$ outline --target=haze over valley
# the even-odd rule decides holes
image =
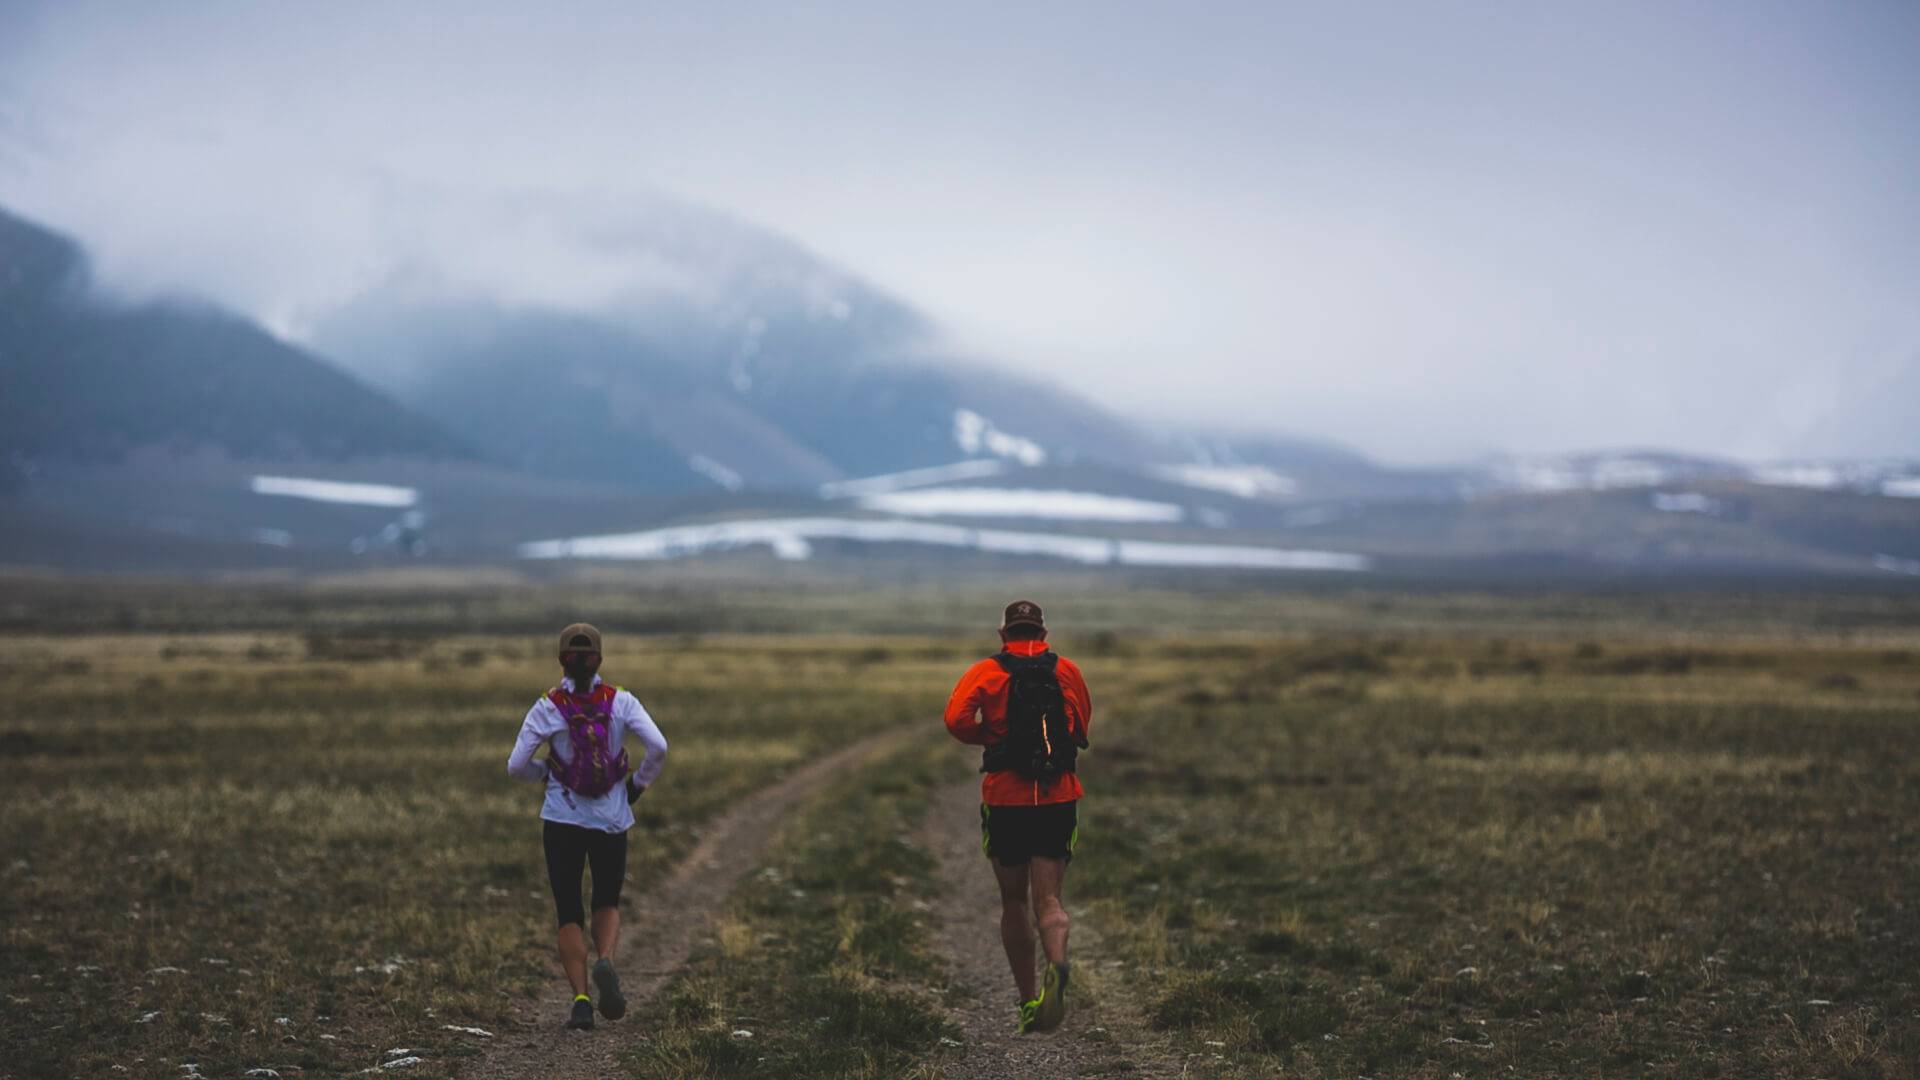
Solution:
[[[1718,573],[1908,575],[1920,569],[1909,546],[1920,518],[1920,466],[1905,460],[1746,463],[1648,450],[1494,460],[1443,468],[1395,469],[1333,444],[1280,437],[1227,437],[1128,418],[1042,376],[1018,376],[949,349],[927,316],[773,234],[689,207],[657,204],[627,232],[623,255],[653,268],[666,287],[590,312],[505,304],[423,279],[384,281],[319,319],[304,347],[199,298],[127,302],[95,287],[84,251],[70,239],[12,215],[0,220],[5,306],[6,445],[10,559],[84,569],[326,568],[417,559],[516,563],[562,559],[669,560],[702,556],[795,563],[900,547],[929,571],[1017,557],[1093,567],[1324,573],[1593,575],[1707,570]]]
[[[1502,576],[1829,575],[1892,582],[1920,568],[1920,331],[1916,17],[1910,7],[1713,9],[1682,19],[1658,5],[1552,11],[1476,5],[1338,10],[1233,3],[1181,14],[1074,4],[945,12],[934,23],[891,5],[851,5],[832,34],[792,10],[754,5],[695,18],[589,3],[564,20],[482,2],[459,11],[209,6],[147,10],[31,3],[7,6],[0,29],[0,562],[84,570],[330,570],[372,565],[702,560],[756,574],[815,567],[939,574],[1026,558],[1113,571]]]

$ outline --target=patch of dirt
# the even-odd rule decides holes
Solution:
[[[623,937],[632,944],[621,950],[620,977],[631,1018],[683,964],[739,879],[752,870],[779,823],[803,802],[837,778],[926,734],[922,728],[906,728],[857,744],[803,767],[703,827],[700,844],[663,882],[622,906]],[[489,1053],[461,1073],[476,1080],[517,1080],[533,1076],[610,1077],[623,1074],[617,1057],[632,1045],[633,1034],[620,1022],[597,1017],[594,1032],[567,1031],[562,1026],[573,996],[555,957],[552,983],[534,999],[521,1005],[510,1027],[498,1033]]]
[[[1148,1028],[1122,973],[1104,965],[1099,937],[1073,902],[1073,874],[1069,868],[1064,888],[1067,910],[1073,918],[1068,948],[1072,971],[1066,1021],[1053,1033],[1014,1035],[1018,996],[999,934],[1000,903],[994,876],[981,850],[978,779],[971,778],[938,792],[920,840],[939,860],[940,897],[937,902],[937,940],[961,989],[948,1003],[952,1018],[964,1031],[963,1045],[941,1064],[946,1076],[998,1080],[1039,1076],[1064,1077],[1119,1075],[1145,1077],[1182,1075],[1181,1063],[1165,1044],[1150,1041]],[[1099,857],[1095,848],[1081,857]]]

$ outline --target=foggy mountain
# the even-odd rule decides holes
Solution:
[[[1019,375],[953,354],[918,312],[771,233],[681,206],[594,236],[598,254],[640,282],[593,306],[509,302],[423,266],[403,266],[312,323],[315,352],[285,343],[252,322],[200,303],[119,303],[91,288],[85,255],[68,239],[8,215],[0,223],[0,564],[106,569],[336,568],[401,557],[486,565],[549,558],[717,558],[754,572],[817,557],[864,571],[883,550],[904,573],[962,573],[1012,557],[1117,567],[1368,573],[1492,580],[1695,573],[1920,577],[1920,467],[1901,461],[1736,463],[1651,449],[1500,459],[1455,468],[1393,469],[1324,442],[1167,429],[1116,416],[1050,380],[1044,362]]]
[[[662,200],[578,240],[644,284],[591,311],[510,304],[450,285],[429,270],[407,267],[316,322],[315,346],[405,403],[519,469],[650,490],[787,487],[937,465],[979,453],[1034,463],[1085,459],[1144,466],[1168,451],[1140,428],[1047,381],[1044,367],[1025,377],[946,355],[936,332],[920,313],[776,235],[693,207]]]
[[[387,454],[470,460],[475,454],[465,443],[309,352],[282,342],[252,322],[209,305],[187,301],[120,304],[92,289],[87,259],[71,240],[0,210],[0,454],[18,460],[44,458],[101,463],[114,462],[144,448],[165,447],[182,452],[212,451],[235,457],[328,462]]]

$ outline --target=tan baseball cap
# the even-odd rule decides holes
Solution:
[[[1017,625],[1028,625],[1042,630],[1046,628],[1042,611],[1039,605],[1029,600],[1016,600],[1005,608],[1000,629],[1004,630]]]
[[[600,652],[602,647],[602,638],[600,632],[592,625],[582,622],[569,625],[560,632],[558,650],[561,654],[573,650],[589,649],[595,652]]]

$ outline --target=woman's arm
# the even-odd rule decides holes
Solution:
[[[548,767],[545,761],[535,759],[533,755],[546,737],[541,732],[542,707],[548,703],[542,698],[534,704],[523,721],[514,747],[507,764],[508,775],[513,778],[533,782],[544,782],[548,776]]]
[[[635,766],[630,782],[633,788],[643,790],[654,782],[663,770],[668,751],[666,739],[645,709],[632,694],[623,692],[616,701],[616,709],[627,729],[644,746],[644,756]]]

